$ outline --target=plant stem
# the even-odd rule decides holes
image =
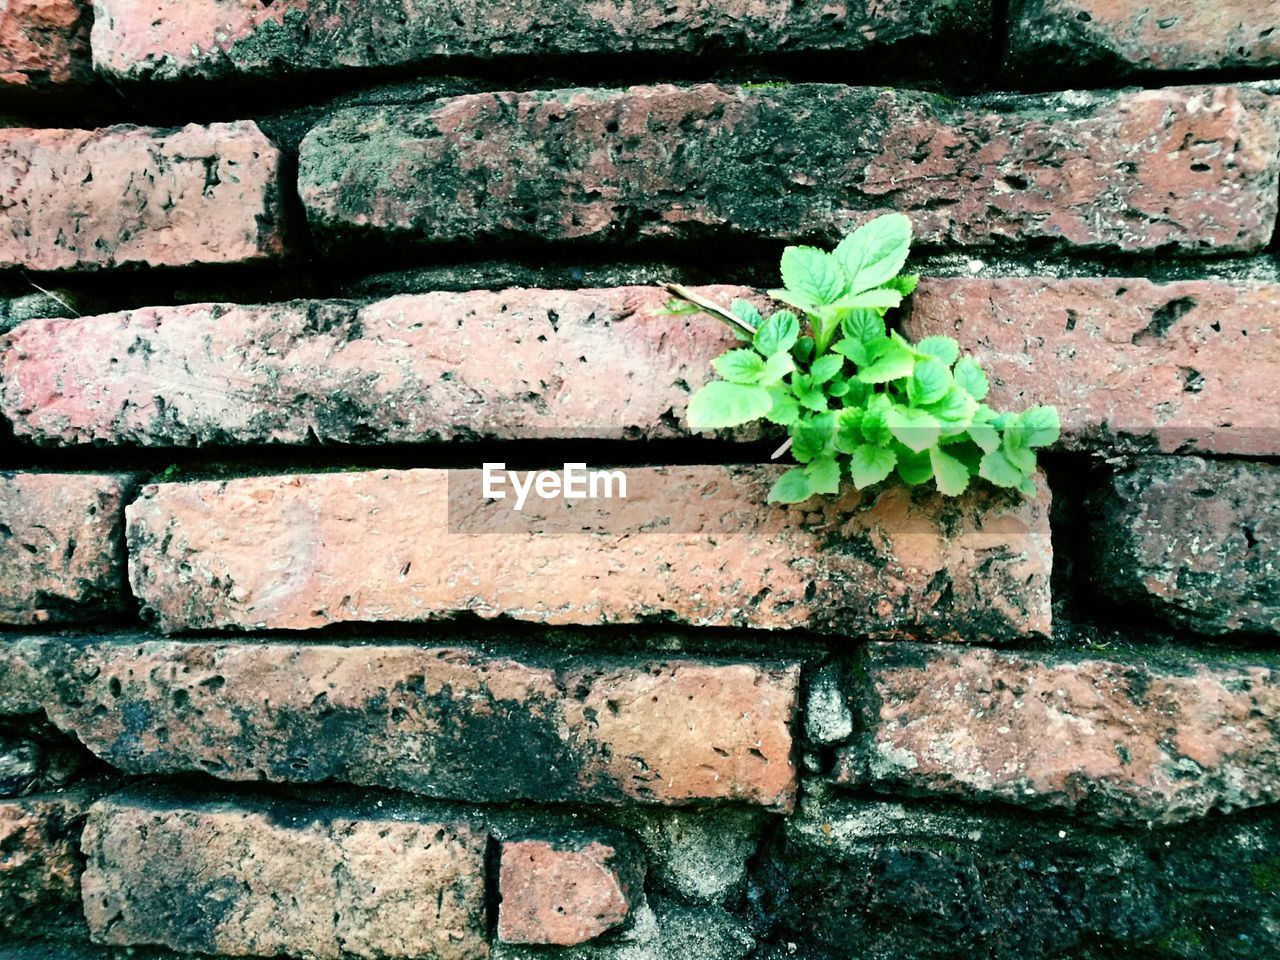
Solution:
[[[770,460],[777,460],[790,450],[793,441],[792,438],[788,438],[788,440],[772,453]]]
[[[740,330],[750,336],[754,336],[756,328],[733,314],[731,310],[720,305],[700,295],[677,283],[669,282],[663,285],[665,290],[680,299],[693,304],[703,311],[727,324]]]

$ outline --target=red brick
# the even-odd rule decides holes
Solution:
[[[78,839],[87,799],[79,792],[34,796],[18,800],[0,801],[0,944],[9,936],[49,937],[78,934],[83,937],[83,921],[79,910],[80,868]]]
[[[810,629],[855,635],[926,635],[968,640],[1050,632],[1048,489],[1031,499],[981,489],[957,502],[892,486],[860,496],[855,490],[793,508],[766,505],[767,492],[783,467],[697,467],[627,469],[627,499],[539,500],[518,514],[511,499],[484,500],[479,471],[413,470],[270,477],[147,487],[128,511],[132,585],[146,612],[167,632],[209,629],[309,629],[341,622],[418,622],[474,613],[557,625],[665,621],[701,626]]]
[[[282,810],[220,802],[180,803],[137,794],[111,797],[92,806],[82,841],[87,863],[82,882],[85,914],[95,942],[120,945],[159,944],[176,950],[235,956],[293,956],[324,960],[427,956],[439,960],[480,960],[488,956],[485,917],[485,830],[467,822],[440,822],[287,806]]]
[[[40,699],[51,721],[109,763],[132,774],[202,772],[228,780],[313,783],[334,780],[470,801],[536,800],[678,804],[722,799],[787,809],[795,795],[791,724],[798,695],[798,667],[670,661],[628,666],[608,662],[553,667],[453,648],[151,642],[126,640],[73,648],[55,642],[18,644],[4,659],[24,661],[23,673],[64,678]]]
[[[992,386],[988,403],[1015,411],[1039,404],[1055,404],[1063,421],[1063,447],[1115,452],[1118,448],[1259,455],[1280,455],[1280,430],[1274,412],[1280,401],[1280,284],[1185,281],[1161,284],[1138,278],[929,279],[916,292],[903,330],[914,339],[939,333],[955,336],[988,372]]]
[[[89,46],[90,4],[81,0],[8,0],[0,19],[0,87],[38,88],[71,82],[84,82],[92,77]]]
[[[80,319],[27,321],[0,341],[0,409],[19,433],[42,443],[123,443],[166,446],[309,442],[382,443],[493,437],[667,438],[685,434],[682,420],[688,396],[711,376],[710,361],[733,342],[724,325],[710,318],[657,316],[670,297],[657,287],[626,287],[603,290],[434,293],[398,297],[371,304],[305,301],[243,308],[232,304],[159,307]],[[716,286],[703,291],[727,303],[750,290]]]
[[[4,228],[0,230],[0,266],[19,266],[34,270],[93,269],[129,265],[167,266],[248,262],[275,259],[283,252],[280,230],[280,153],[254,123],[245,121],[165,130],[123,126],[94,130],[48,129],[0,129],[0,195],[4,196]]]
[[[333,252],[379,240],[391,244],[545,240],[600,243],[633,240],[751,237],[835,239],[872,215],[892,209],[911,215],[919,241],[961,248],[1043,240],[1063,249],[1256,251],[1268,244],[1275,224],[1280,146],[1280,109],[1272,97],[1248,87],[1210,87],[953,100],[903,90],[803,84],[763,89],[703,86],[474,94],[419,105],[345,110],[311,131],[302,144],[299,188],[311,224],[323,246]]]
[[[130,606],[125,575],[126,563],[123,540],[124,508],[134,489],[133,478],[123,475],[0,473],[0,623],[17,624],[88,621],[122,612]]]
[[[1237,632],[1280,635],[1280,465],[1187,457],[1151,458],[1116,473],[1093,494],[1090,510],[1092,533],[1089,574],[1092,587],[1136,616],[1152,613],[1177,626],[1214,636]]]
[[[991,22],[991,0],[894,0],[868,5],[798,5],[789,0],[682,0],[673,4],[652,0],[590,7],[566,0],[544,0],[535,7],[515,0],[459,0],[445,10],[425,3],[388,3],[383,0],[281,0],[267,5],[241,0],[161,0],[141,6],[131,0],[100,0],[93,40],[98,69],[120,79],[176,79],[259,76],[414,65],[438,66],[453,58],[651,53],[694,53],[709,48],[758,54],[802,50],[872,51],[915,39],[978,48]]]
[[[643,894],[643,867],[634,861],[628,848],[591,838],[555,840],[522,840],[502,844],[499,881],[498,938],[507,943],[570,946],[585,943],[625,923]]]
[[[1148,0],[1028,0],[1018,4],[1010,25],[1010,54],[1014,64],[1043,83],[1050,72],[1065,69],[1074,75],[1087,73],[1092,77],[1156,71],[1226,70],[1274,68],[1280,61],[1277,9],[1274,3],[1251,0],[1162,0],[1156,4]]]
[[[1108,822],[1173,823],[1268,804],[1280,799],[1280,733],[1271,720],[1280,710],[1280,662],[1265,658],[1227,666],[1165,651],[1147,659],[1007,653],[988,649],[873,643],[867,653],[866,745],[854,750],[866,753],[868,781],[881,791],[944,795],[1074,812]]]

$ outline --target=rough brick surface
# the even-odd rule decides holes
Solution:
[[[710,361],[733,342],[724,325],[711,318],[656,316],[670,297],[654,286],[575,291],[522,291],[412,294],[370,304],[306,301],[255,307],[207,305],[150,308],[82,319],[28,321],[0,341],[0,410],[22,434],[42,443],[125,443],[162,445],[340,442],[363,444],[496,437],[666,438],[681,435],[687,397],[712,375]],[[726,302],[751,291],[715,286],[703,292]]]
[[[500,861],[497,936],[508,943],[574,946],[591,940],[627,922],[637,902],[642,899],[643,871],[628,848],[593,838],[578,838],[578,843],[571,840],[526,840],[503,843]]]
[[[1280,740],[1273,719],[1280,714],[1280,661],[1237,665],[1199,663],[1184,653],[1180,662],[1042,657],[980,649],[950,649],[913,644],[872,644],[867,652],[865,697],[868,780],[883,792],[930,793],[1072,811],[1107,821],[1172,823],[1274,802],[1280,798]]]
[[[1152,610],[1173,624],[1210,635],[1237,632],[1280,634],[1280,465],[1180,457],[1150,459],[1117,474],[1094,499],[1091,514],[1094,541],[1091,587],[1132,608],[1137,616]]]
[[[436,822],[328,813],[322,817],[288,805],[282,809],[243,807],[231,802],[163,803],[140,796],[119,796],[93,805],[82,843],[88,863],[82,881],[85,914],[95,941],[110,944],[158,944],[184,951],[241,956],[287,955],[322,960],[427,956],[436,960],[480,960],[488,956],[485,922],[485,831],[467,822]]]
[[[904,329],[913,339],[933,334],[952,334],[987,369],[993,387],[988,402],[999,408],[1018,410],[1041,403],[1056,405],[1062,418],[1064,447],[1115,452],[1118,447],[1176,452],[1204,452],[1255,455],[1280,455],[1280,424],[1274,414],[1280,402],[1280,285],[1191,280],[1157,285],[1146,279],[1031,279],[930,279],[917,290]]]
[[[89,79],[92,73],[89,48],[90,4],[85,0],[8,0],[0,14],[0,88],[9,87],[36,88]]]
[[[43,704],[51,720],[109,763],[133,774],[201,771],[227,780],[314,782],[337,780],[455,799],[673,803],[701,800],[729,800],[787,808],[796,788],[790,727],[797,700],[798,667],[675,661],[632,666],[593,662],[551,667],[451,648],[137,642],[100,643],[75,652],[53,642],[8,649],[6,659],[24,658],[34,672],[64,677]]]
[[[1010,21],[1010,59],[1019,70],[1041,82],[1059,83],[1064,68],[1075,76],[1123,75],[1151,71],[1226,70],[1272,68],[1280,64],[1280,10],[1272,0],[1171,0],[1025,0],[1015,5]]]
[[[0,129],[0,266],[19,266],[34,270],[92,269],[128,265],[171,266],[262,261],[281,255],[279,153],[254,123],[245,121],[167,130],[122,126],[94,130]]]
[[[867,50],[911,40],[935,40],[976,50],[991,24],[991,0],[894,0],[878,3],[796,5],[789,0],[680,0],[674,3],[645,0],[627,4],[585,5],[559,0],[545,0],[534,7],[516,0],[463,0],[445,9],[426,0],[285,0],[271,4],[234,0],[164,0],[141,7],[131,0],[99,0],[93,40],[96,65],[107,74],[124,79],[214,78],[237,74],[267,76],[306,71],[437,64],[451,58],[646,53],[695,53],[707,49],[743,50],[757,54],[788,50]]]
[[[1066,247],[1136,251],[1175,247],[1190,251],[1258,250],[1269,241],[1275,221],[1277,170],[1280,165],[1280,111],[1272,98],[1249,88],[1213,87],[959,101],[896,90],[801,84],[767,89],[714,86],[473,94],[421,106],[342,111],[309,133],[301,146],[300,191],[314,230],[330,250],[376,237],[398,244],[538,240],[597,242],[661,238],[690,240],[737,236],[834,239],[874,213],[895,209],[912,216],[919,241],[979,247],[1011,241],[1043,241]]]
[[[83,937],[83,923],[79,909],[79,831],[84,814],[85,798],[77,792],[0,801],[0,944],[9,936],[57,936],[79,928]]]
[[[817,942],[823,949],[807,955],[847,957],[850,944],[858,944],[858,956],[873,958],[954,958],[958,960],[1038,960],[1160,955],[1208,960],[1267,955],[1280,914],[1274,877],[1280,858],[1280,823],[1275,816],[1221,818],[1175,830],[1094,831],[1074,821],[1002,815],[1000,809],[831,798],[818,789],[807,789],[799,813],[786,822],[767,861],[777,865],[759,873],[765,884],[755,901],[773,905],[778,941]]]
[[[339,622],[421,621],[473,614],[559,624],[660,621],[766,629],[800,628],[888,637],[921,634],[967,640],[1050,632],[1048,489],[1031,498],[980,489],[956,502],[895,487],[860,495],[850,487],[840,499],[817,498],[801,508],[766,507],[766,494],[782,467],[675,467],[627,469],[627,499],[537,500],[515,513],[512,498],[484,500],[479,471],[410,470],[273,477],[149,486],[128,509],[132,584],[146,611],[166,631],[210,629],[308,629]]]
[[[0,473],[0,623],[19,624],[87,621],[122,612],[130,606],[126,581],[123,533],[125,504],[134,490],[133,478],[123,475]]]

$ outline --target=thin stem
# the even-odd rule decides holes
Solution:
[[[680,299],[693,304],[703,311],[727,324],[740,330],[749,336],[753,336],[756,332],[755,327],[733,314],[731,310],[720,305],[692,291],[680,284],[670,282],[663,285],[665,290]]]
[[[777,460],[790,450],[793,441],[792,438],[788,438],[785,443],[772,453],[770,460]]]

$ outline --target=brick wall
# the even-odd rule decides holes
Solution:
[[[590,4],[403,0],[15,0],[0,4],[0,960],[277,956],[319,960],[1043,960],[1280,958],[1280,274],[1274,258],[1280,160],[1280,9],[1263,0],[890,0],[878,3],[677,0]],[[954,335],[989,371],[996,406],[1057,405],[1064,431],[1026,499],[977,488],[955,502],[890,486],[793,507],[765,506],[777,438],[756,430],[692,437],[684,409],[731,337],[710,317],[662,316],[664,280],[695,284],[714,299],[761,298],[786,242],[829,241],[889,209],[912,216],[922,283],[893,321],[909,336]],[[481,494],[483,462],[527,469],[578,460],[627,472],[627,501],[522,517]]]

